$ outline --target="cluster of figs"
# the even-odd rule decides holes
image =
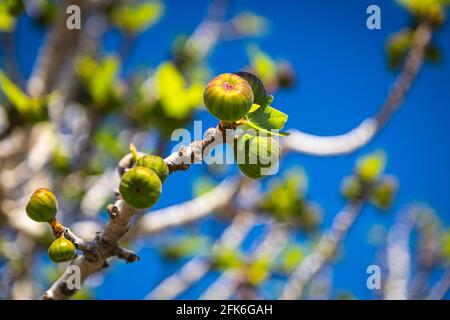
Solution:
[[[26,208],[26,212],[29,218],[37,222],[53,224],[56,222],[56,216],[58,208],[58,203],[56,197],[49,189],[43,188],[39,188],[33,193],[28,202]],[[68,261],[72,260],[76,255],[76,250],[75,246],[72,242],[65,238],[63,233],[60,233],[50,246],[48,250],[48,254],[51,260],[57,263]]]
[[[253,74],[245,72],[240,72],[235,74],[228,73],[217,76],[206,87],[204,93],[204,103],[210,113],[225,123],[233,123],[244,118],[249,112],[254,103],[264,105],[268,98],[262,82]],[[124,201],[129,205],[138,209],[150,208],[158,201],[162,191],[162,185],[169,173],[169,168],[162,157],[154,155],[144,155],[137,158],[133,167],[128,170],[122,175],[119,190]],[[273,160],[279,160],[280,148],[278,142],[270,136],[261,136],[253,131],[249,132],[245,131],[237,140],[234,146],[235,157],[241,160],[237,162],[241,171],[246,175],[252,178],[261,178],[265,173],[264,169],[273,166]]]
[[[216,117],[224,124],[235,126],[240,125],[240,120],[244,120],[254,104],[262,106],[266,105],[269,99],[263,84],[255,75],[245,72],[221,74],[208,83],[204,92],[204,104],[211,114]],[[169,169],[164,160],[160,156],[146,154],[134,157],[134,166],[122,174],[119,189],[122,199],[129,205],[137,209],[143,209],[152,207],[160,197],[162,190],[162,184],[169,174]],[[234,144],[234,152],[237,163],[242,173],[249,177],[256,179],[264,175],[264,169],[272,166],[274,161],[279,161],[280,149],[278,142],[269,135],[259,135],[257,131],[251,130],[245,130],[237,139]],[[54,194],[48,189],[40,188],[33,193],[26,207],[26,214],[34,221],[48,223],[53,226],[57,224],[56,215],[58,208],[58,203]],[[48,249],[49,257],[55,262],[62,262],[72,260],[76,255],[76,249],[73,243],[64,237],[63,231],[56,233],[57,238]]]
[[[258,77],[251,73],[247,72],[238,72],[236,73],[227,73],[219,75],[209,82],[205,89],[203,97],[204,103],[209,112],[220,120],[225,123],[238,123],[248,115],[254,104],[262,106],[266,105],[269,98],[262,82]],[[251,178],[257,179],[263,177],[266,172],[262,169],[267,169],[271,167],[278,161],[280,154],[280,147],[277,141],[269,135],[260,135],[258,131],[252,130],[247,130],[235,140],[234,151],[235,158],[242,173]]]

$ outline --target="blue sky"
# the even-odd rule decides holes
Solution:
[[[378,110],[397,74],[388,70],[384,53],[386,37],[407,25],[411,18],[392,0],[305,1],[276,1],[249,0],[245,1],[230,1],[230,15],[250,10],[269,19],[271,26],[269,34],[264,38],[221,43],[208,59],[214,74],[239,70],[248,63],[246,45],[254,42],[273,57],[290,60],[300,80],[294,89],[277,93],[274,106],[289,114],[288,128],[296,128],[306,132],[323,135],[344,133]],[[443,63],[436,65],[426,64],[405,103],[379,135],[367,146],[354,154],[342,157],[320,158],[302,155],[289,156],[282,165],[282,171],[294,165],[305,167],[309,180],[308,196],[322,206],[324,213],[322,228],[328,227],[335,214],[343,207],[344,201],[339,194],[339,186],[343,177],[350,173],[357,156],[378,149],[384,149],[388,156],[387,172],[396,175],[400,182],[400,192],[393,210],[388,213],[381,213],[370,207],[366,208],[344,243],[344,256],[335,265],[333,272],[334,290],[348,289],[359,298],[373,298],[373,293],[366,288],[366,267],[375,262],[378,251],[368,243],[368,233],[375,224],[390,226],[394,222],[396,213],[407,204],[415,201],[426,202],[435,209],[448,227],[450,220],[450,201],[448,197],[450,176],[450,125],[450,64],[447,58],[450,54],[450,30],[448,24],[435,35],[435,41],[444,53]],[[175,36],[180,33],[190,34],[205,14],[208,1],[201,0],[191,1],[166,1],[165,15],[157,25],[139,36],[126,63],[124,72],[128,73],[143,67],[154,67],[169,56],[170,48]],[[143,298],[163,277],[175,271],[179,263],[165,263],[149,240],[138,243],[142,260],[134,265],[116,264],[96,292],[98,298]],[[18,52],[20,66],[25,74],[29,75],[38,50],[43,40],[43,32],[32,26],[27,18],[21,18],[18,30]],[[166,182],[163,196],[156,207],[162,207],[189,199],[192,195],[191,184],[196,176],[206,172],[205,166],[194,166],[192,171],[175,175]],[[380,5],[382,15],[382,30],[368,30],[366,26],[366,8],[372,4]],[[207,278],[193,287],[183,298],[196,298],[217,275],[211,273]],[[119,43],[116,32],[109,32],[104,39],[104,50],[109,53],[118,47]],[[202,228],[213,235],[218,234],[224,225],[212,219],[202,221]],[[195,117],[213,126],[214,120],[206,112],[200,111]]]

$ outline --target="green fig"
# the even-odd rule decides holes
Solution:
[[[397,191],[398,185],[397,178],[389,176],[381,180],[374,188],[371,193],[370,198],[371,202],[378,208],[382,210],[387,210],[391,207],[395,197]]]
[[[37,222],[47,222],[56,217],[58,206],[57,200],[54,194],[49,190],[45,188],[38,188],[33,194],[30,198],[27,204],[26,208],[26,212],[29,218]]]
[[[167,165],[161,157],[153,155],[144,155],[137,160],[136,165],[137,166],[141,166],[146,167],[153,170],[158,176],[160,179],[163,183],[169,174],[169,169]]]
[[[263,176],[271,174],[273,170],[278,164],[280,156],[280,147],[277,141],[270,136],[262,136],[246,132],[236,140],[234,151],[235,158],[242,173],[251,178],[257,179]]]
[[[76,254],[76,249],[74,244],[63,236],[58,237],[49,247],[48,254],[51,260],[56,263],[64,262],[72,260]]]
[[[349,200],[357,200],[361,198],[363,193],[363,186],[361,181],[358,177],[352,176],[347,176],[349,177],[345,177],[341,185],[341,192],[343,196]]]
[[[205,106],[211,114],[223,121],[231,122],[242,119],[249,111],[253,103],[254,98],[252,88],[246,80],[235,74],[226,73],[218,76],[209,82],[205,89],[203,97]]]
[[[124,202],[135,208],[140,209],[148,208],[154,205],[159,198],[162,190],[162,184],[160,179],[154,171],[146,167],[141,166],[137,166],[125,172],[121,179],[119,190]]]
[[[242,71],[244,72],[240,72],[234,73],[237,75],[241,77],[246,80],[252,89],[254,97],[254,103],[257,104],[262,105],[266,103],[267,98],[267,94],[264,86],[261,80],[255,75],[251,73]]]

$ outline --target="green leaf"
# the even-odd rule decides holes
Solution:
[[[249,112],[250,113],[254,112],[262,106],[258,104],[253,104],[250,109]]]
[[[76,65],[76,71],[83,81],[85,86],[96,106],[104,107],[109,106],[114,103],[115,100],[119,98],[122,93],[121,88],[117,79],[117,75],[120,69],[120,60],[115,56],[109,56],[100,61],[96,61],[92,56],[86,55],[79,58]]]
[[[269,55],[262,51],[255,45],[248,46],[248,54],[250,59],[250,63],[255,73],[265,84],[271,82],[276,76],[277,72],[277,68],[276,63]]]
[[[385,168],[386,164],[386,156],[383,150],[379,150],[367,155],[362,157],[357,160],[356,168],[356,172],[359,177],[365,181],[372,183],[379,179],[383,172]]]
[[[170,62],[163,62],[158,68],[154,77],[155,78],[156,90],[159,96],[162,108],[165,114],[170,117],[178,119],[185,119],[197,107],[201,106],[202,102],[203,91],[204,85],[199,82],[195,82],[190,85],[188,85],[184,77],[174,64]]]
[[[128,32],[133,33],[138,33],[143,31],[153,25],[159,20],[162,15],[164,10],[164,6],[162,2],[158,1],[148,1],[132,5],[117,6],[112,12],[111,18],[114,24]]]
[[[258,108],[254,111],[247,114],[247,125],[257,130],[272,134],[283,136],[287,136],[289,134],[285,132],[276,132],[271,130],[282,130],[288,118],[288,115],[270,106],[266,106]]]
[[[16,24],[16,18],[7,12],[2,10],[0,10],[0,32],[9,32],[13,30]]]
[[[17,86],[0,70],[0,88],[8,99],[20,113],[25,113],[28,109],[31,103],[30,98]]]

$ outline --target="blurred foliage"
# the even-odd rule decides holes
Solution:
[[[264,282],[264,281],[270,274],[270,269],[271,263],[270,259],[263,257],[258,258],[247,263],[243,269],[247,280],[251,285],[257,286]]]
[[[274,268],[285,274],[290,274],[299,264],[305,256],[305,252],[303,248],[299,245],[295,243],[287,245],[281,253],[280,258],[279,264]]]
[[[111,12],[112,23],[125,32],[132,34],[141,33],[153,25],[156,24],[163,14],[164,10],[164,4],[160,1],[153,0],[151,1],[145,1],[134,4],[118,5],[113,8]]]
[[[176,119],[184,119],[190,114],[192,110],[202,105],[204,83],[198,82],[196,81],[189,86],[182,75],[172,62],[165,62],[159,66],[155,74],[154,82],[155,86],[154,89],[160,100],[161,106],[165,114]]]
[[[285,61],[276,61],[263,51],[257,45],[249,45],[247,49],[250,63],[250,71],[259,77],[262,81],[268,93],[271,93],[279,89],[288,88],[293,87],[296,81],[296,75],[290,63]]]
[[[165,258],[175,260],[205,253],[210,243],[210,239],[203,236],[188,236],[181,239],[170,240],[169,243],[162,244],[161,251]]]
[[[450,264],[450,229],[448,229],[443,233],[442,240],[442,254],[447,264]]]
[[[398,69],[403,63],[405,59],[408,52],[411,48],[414,31],[409,28],[405,28],[390,36],[387,42],[386,51],[388,59],[389,67],[392,69]],[[442,53],[436,45],[430,45],[427,49],[425,54],[427,60],[433,63],[439,63],[442,59]]]
[[[373,205],[382,210],[386,211],[390,209],[395,198],[396,193],[398,188],[398,183],[396,177],[392,176],[385,176],[376,184],[371,192],[370,196],[370,200]]]
[[[189,122],[193,114],[203,103],[202,101],[204,82],[198,79],[192,81],[182,74],[173,62],[165,61],[160,64],[154,73],[143,81],[138,80],[134,83],[130,100],[130,105],[126,111],[128,116],[139,126],[147,127],[151,126],[157,128],[164,137],[169,136],[175,129],[183,127]]]
[[[390,210],[398,190],[398,182],[396,176],[387,175],[383,175],[386,165],[386,156],[384,151],[379,150],[372,153],[362,156],[357,160],[353,175],[345,177],[341,184],[341,194],[350,201],[361,201],[368,197],[370,203],[379,209],[385,211]]]
[[[127,142],[117,136],[117,132],[111,126],[105,125],[98,129],[95,134],[94,139],[95,144],[98,149],[100,153],[111,157],[115,159],[120,159],[123,155],[127,153],[128,149]]]
[[[287,222],[292,223],[301,229],[307,231],[311,231],[315,229],[320,222],[321,218],[320,212],[317,207],[306,200],[305,195],[307,183],[307,179],[303,170],[298,168],[294,168],[287,172],[282,179],[276,178],[270,181],[268,190],[258,205],[258,209],[264,212],[272,213],[276,219],[282,222]]]
[[[264,35],[268,29],[268,23],[267,19],[252,12],[242,12],[232,19],[232,24],[235,32],[242,36],[251,37],[255,37]]]
[[[362,179],[362,180],[370,183],[374,182],[379,179],[385,168],[386,162],[386,154],[380,150],[364,156],[358,159],[356,165],[356,175]]]
[[[80,77],[85,88],[89,94],[95,107],[103,111],[116,107],[121,103],[124,93],[124,87],[117,79],[117,75],[120,70],[120,61],[118,57],[112,56],[106,57],[100,61],[96,61],[92,56],[84,55],[78,59],[75,67],[78,75]]]
[[[194,197],[197,197],[202,195],[212,190],[216,185],[216,183],[208,176],[202,176],[194,180],[193,193]]]
[[[436,25],[442,24],[445,20],[445,6],[450,5],[450,1],[446,0],[397,0],[397,2],[419,19],[425,20]]]
[[[2,0],[0,3],[0,32],[12,32],[16,24],[16,17],[23,11],[24,7],[22,0]]]
[[[241,252],[236,248],[232,248],[224,246],[217,246],[219,247],[214,247],[211,253],[210,258],[210,262],[213,268],[220,270],[225,270],[238,268],[242,267],[242,262],[243,256]]]

